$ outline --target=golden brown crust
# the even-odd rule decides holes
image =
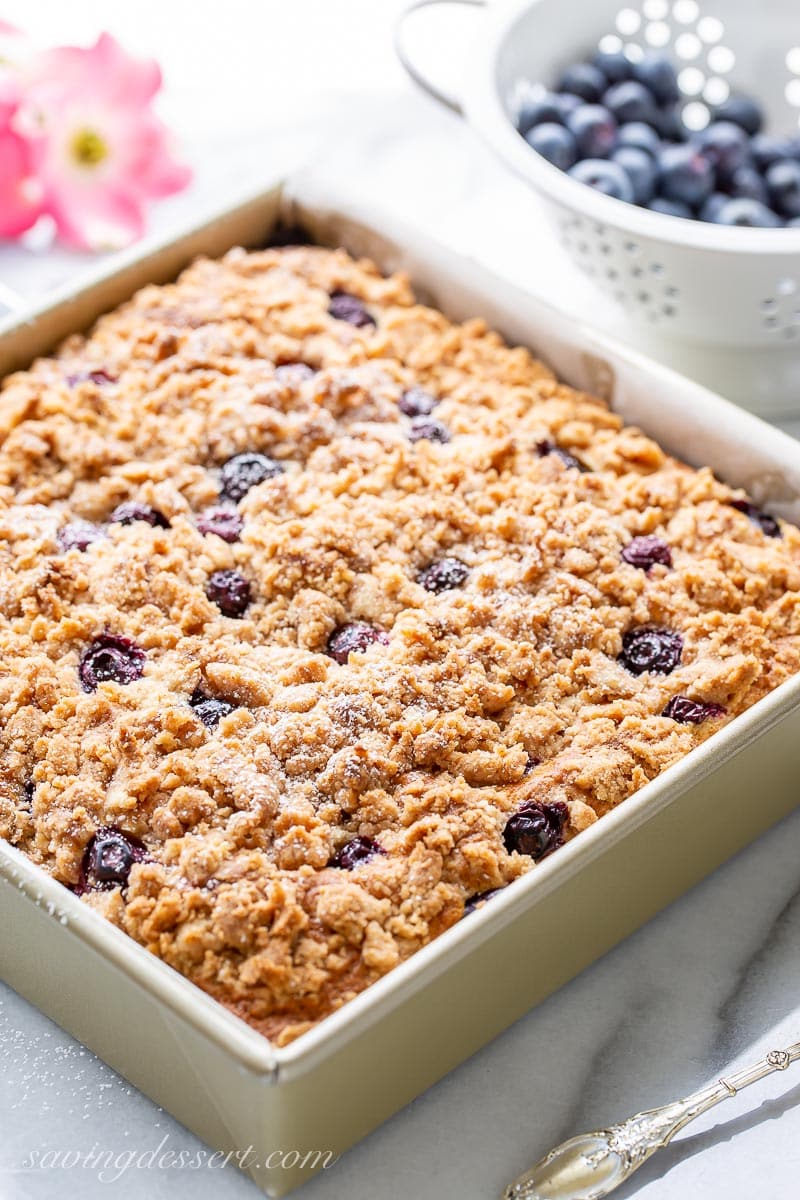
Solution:
[[[174,286],[148,288],[81,338],[7,381],[0,405],[0,833],[66,885],[76,885],[86,845],[98,827],[115,826],[144,841],[149,857],[132,868],[128,888],[87,892],[84,901],[276,1041],[289,1041],[461,918],[469,897],[506,884],[534,866],[533,859],[506,849],[502,835],[509,816],[526,800],[567,803],[571,838],[800,667],[800,533],[789,525],[773,538],[728,503],[733,493],[706,471],[689,470],[594,399],[563,387],[523,349],[509,349],[478,320],[459,326],[415,302],[407,282],[337,252],[301,247],[196,262]],[[244,450],[268,453],[286,468],[242,499],[243,536],[231,544],[196,530],[196,513],[218,500],[220,465]],[[82,691],[77,672],[80,654],[104,630],[134,638],[148,656],[141,680]],[[618,659],[625,630],[644,625],[665,626],[683,635],[682,661],[671,674],[631,674]],[[150,504],[166,515],[170,528],[114,524],[86,552],[60,550],[56,533],[69,520],[103,521],[126,499]],[[450,442],[413,441],[397,401],[414,384],[435,393]],[[204,593],[212,571],[237,568],[253,586],[253,601],[242,620],[225,617]],[[339,665],[325,651],[332,630],[354,619],[379,626],[390,638]],[[671,547],[673,565],[638,569],[620,558],[632,536],[656,534]],[[434,595],[417,582],[420,572],[445,555],[470,568],[465,585]],[[728,717],[684,725],[660,714],[678,694],[725,706]],[[328,315],[329,294],[339,288],[366,300],[377,327],[357,328]],[[328,864],[355,834],[376,840],[385,851],[350,872]],[[188,702],[197,688],[237,706],[214,729],[205,728]],[[274,364],[297,361],[320,368],[308,379],[275,376]],[[581,473],[536,446],[546,440],[572,453],[590,469]]]

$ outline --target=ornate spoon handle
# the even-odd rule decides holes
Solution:
[[[675,1134],[700,1115],[744,1088],[800,1059],[800,1041],[782,1050],[772,1050],[761,1060],[685,1098],[652,1110],[644,1111],[606,1129],[576,1136],[553,1149],[531,1169],[508,1186],[503,1193],[502,1200],[602,1200],[623,1183],[657,1151],[667,1145]]]

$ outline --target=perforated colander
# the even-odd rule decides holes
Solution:
[[[521,87],[534,81],[552,85],[566,65],[589,56],[597,48],[624,48],[632,59],[652,50],[668,55],[679,72],[685,124],[697,130],[709,121],[709,107],[722,102],[731,92],[748,94],[763,104],[769,133],[797,134],[800,127],[800,2],[794,0],[542,0],[499,0],[484,7],[459,98],[450,98],[422,77],[397,37],[402,59],[416,81],[443,103],[463,114],[507,163],[540,192],[567,252],[598,288],[623,306],[645,332],[648,349],[660,344],[663,357],[753,408],[800,411],[800,228],[758,229],[719,226],[662,215],[602,195],[558,170],[534,152],[514,129],[514,117]],[[407,12],[445,2],[483,7],[481,0],[417,0]]]

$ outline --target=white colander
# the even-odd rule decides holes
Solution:
[[[436,98],[466,117],[504,161],[540,192],[568,253],[580,268],[636,321],[638,341],[659,356],[752,408],[770,412],[800,411],[800,229],[730,228],[666,216],[617,201],[580,184],[536,154],[516,132],[513,119],[521,85],[528,82],[554,83],[563,68],[597,49],[624,47],[632,58],[652,49],[668,55],[678,70],[684,99],[684,120],[697,129],[708,121],[708,108],[738,90],[760,100],[766,112],[768,132],[797,134],[800,121],[800,0],[572,0],[497,0],[480,13],[478,35],[465,68],[461,96],[455,101],[426,79],[405,51],[404,22],[398,31],[398,51],[412,78]],[[482,7],[482,0],[416,0],[406,12],[447,2]]]

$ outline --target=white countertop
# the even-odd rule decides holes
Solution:
[[[796,813],[407,1108],[299,1193],[303,1200],[442,1200],[493,1200],[504,1184],[557,1141],[689,1092],[727,1069],[800,1037],[800,812]],[[529,192],[504,173],[457,122],[413,95],[391,56],[392,0],[117,0],[5,0],[1,13],[48,39],[87,39],[103,25],[139,51],[159,54],[170,82],[163,111],[186,139],[198,169],[193,191],[161,206],[154,227],[172,229],[203,208],[286,166],[311,160],[316,170],[515,278],[582,316],[599,311],[594,295],[554,243]],[[233,1168],[212,1171],[130,1170],[113,1182],[85,1169],[23,1170],[22,1164],[33,1149],[147,1151],[168,1138],[172,1150],[199,1146],[193,1136],[7,988],[0,986],[0,1196],[5,1200],[54,1200],[74,1195],[84,1200],[159,1200],[190,1195],[196,1200],[256,1199],[258,1189]],[[643,1168],[620,1196],[650,1200],[785,1200],[797,1196],[800,1173],[800,1070],[765,1081],[714,1111]],[[0,285],[30,300],[88,265],[81,257],[1,247]],[[456,62],[458,38],[442,27],[438,44]],[[603,310],[606,323],[626,334],[620,315]]]

